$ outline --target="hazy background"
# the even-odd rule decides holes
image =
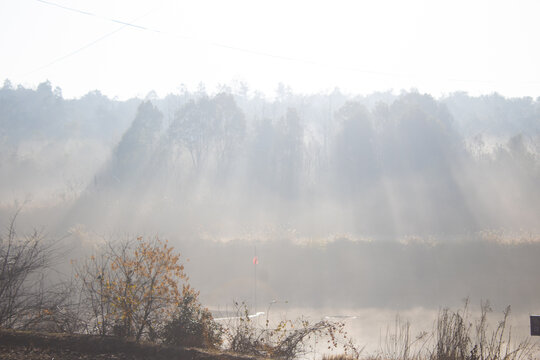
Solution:
[[[536,264],[540,249],[538,222],[540,203],[538,143],[540,103],[532,98],[505,98],[497,94],[475,97],[459,92],[437,99],[415,91],[376,93],[365,96],[346,96],[337,89],[328,94],[298,95],[281,84],[273,101],[250,94],[245,83],[213,94],[201,89],[159,98],[150,93],[146,99],[112,100],[96,91],[77,99],[63,99],[60,89],[45,81],[34,90],[6,83],[0,90],[1,147],[0,208],[4,222],[21,206],[20,227],[43,229],[75,250],[73,258],[89,253],[102,241],[138,235],[168,237],[189,260],[188,271],[203,300],[211,304],[226,304],[236,298],[254,302],[254,270],[251,257],[259,255],[257,291],[262,304],[275,299],[286,299],[296,306],[331,307],[385,307],[394,309],[459,304],[463,298],[484,299],[534,312],[539,292],[534,283],[540,272]]]
[[[255,305],[255,275],[252,257],[257,254],[257,310],[263,310],[275,299],[275,308],[344,313],[379,309],[382,319],[399,310],[423,319],[441,306],[459,306],[466,296],[475,304],[488,298],[497,310],[510,303],[522,316],[539,310],[540,204],[540,49],[535,45],[540,31],[537,1],[457,1],[450,3],[423,1],[332,2],[232,1],[157,1],[22,1],[0,1],[0,79],[6,79],[0,90],[0,222],[3,227],[18,208],[23,208],[16,222],[22,232],[37,228],[62,241],[70,252],[61,268],[69,273],[68,259],[87,255],[104,241],[138,235],[167,237],[189,261],[185,267],[204,304],[222,308],[239,299]]]

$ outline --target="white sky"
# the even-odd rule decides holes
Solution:
[[[201,81],[211,90],[235,80],[245,81],[250,88],[272,96],[280,81],[290,85],[295,92],[310,93],[329,91],[338,85],[344,92],[365,94],[374,91],[409,89],[413,87],[436,96],[458,90],[467,91],[473,95],[497,92],[507,96],[540,96],[540,1],[485,1],[383,0],[359,1],[203,0],[194,1],[156,0],[119,1],[45,0],[48,2],[98,15],[89,16],[35,0],[0,0],[0,80],[8,78],[12,83],[32,87],[47,79],[63,90],[64,97],[77,97],[96,89],[109,96],[123,99],[133,96],[143,96],[153,89],[161,96],[177,91],[181,83],[194,90]],[[130,23],[151,29],[146,30],[114,23],[111,19]]]

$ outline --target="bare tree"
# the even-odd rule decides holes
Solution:
[[[96,333],[102,336],[107,335],[112,328],[113,324],[109,316],[112,312],[112,300],[109,288],[110,284],[110,279],[108,279],[108,271],[110,267],[110,255],[102,253],[98,255],[93,255],[81,264],[75,264],[75,270],[76,276],[80,290],[81,298],[80,300],[82,307],[87,313],[81,314],[86,324],[86,331],[89,333]]]
[[[44,272],[49,267],[54,255],[54,243],[47,241],[42,233],[36,230],[28,235],[19,236],[16,231],[15,222],[20,211],[19,209],[11,219],[4,233],[0,233],[0,326],[6,328],[26,328],[33,325],[47,313],[51,312],[50,308],[56,305],[61,299],[49,291],[45,282]]]

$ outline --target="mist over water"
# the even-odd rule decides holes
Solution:
[[[235,299],[253,304],[256,290],[259,308],[275,299],[286,300],[294,309],[382,309],[393,313],[417,307],[431,311],[442,306],[459,306],[466,296],[474,303],[487,298],[498,308],[510,304],[523,313],[537,311],[540,292],[535,285],[538,278],[540,193],[539,147],[540,103],[530,98],[505,98],[496,94],[474,97],[458,92],[438,99],[415,91],[354,96],[335,91],[324,94],[302,95],[280,85],[275,99],[266,99],[243,86],[209,95],[203,88],[158,98],[152,93],[144,100],[113,101],[96,91],[77,99],[67,99],[47,81],[34,90],[6,83],[0,90],[0,211],[3,225],[22,206],[17,222],[20,229],[43,228],[52,237],[61,238],[74,257],[88,254],[105,239],[142,235],[166,237],[182,253],[191,282],[205,304],[224,307]],[[256,286],[252,257],[258,255]]]

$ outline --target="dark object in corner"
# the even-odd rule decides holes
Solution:
[[[530,330],[531,336],[540,336],[540,316],[536,315],[531,315],[530,318]]]

